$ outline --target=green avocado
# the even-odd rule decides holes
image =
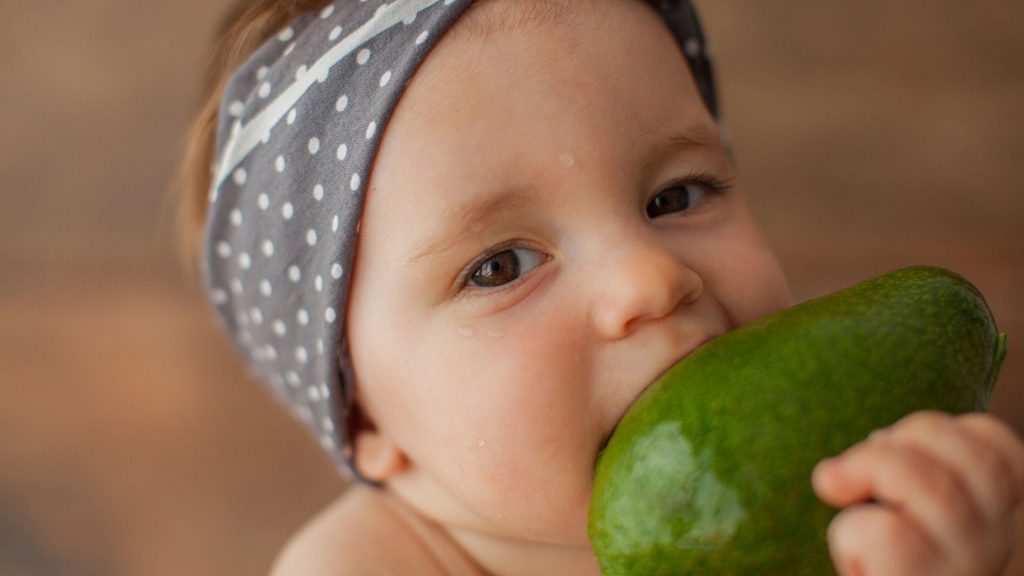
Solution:
[[[941,268],[919,266],[897,270],[827,296],[792,307],[718,337],[677,363],[643,392],[621,420],[598,459],[589,513],[588,534],[605,576],[702,575],[834,575],[826,540],[826,527],[836,511],[821,502],[811,490],[811,472],[818,460],[838,453],[911,412],[925,408],[954,413],[985,410],[1006,350],[1006,335],[997,332],[994,319],[980,292],[963,277]]]

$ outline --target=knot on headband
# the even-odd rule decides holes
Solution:
[[[383,131],[406,85],[431,49],[473,0],[347,0],[298,17],[259,48],[227,82],[219,110],[214,171],[202,258],[207,294],[235,348],[255,376],[308,427],[341,472],[359,477],[351,463],[347,424],[353,401],[354,375],[343,326],[353,260],[366,187]],[[698,19],[689,1],[652,1],[679,44],[709,111],[718,117],[713,77]]]

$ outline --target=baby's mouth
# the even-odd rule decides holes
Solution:
[[[677,364],[686,358],[690,356],[695,352],[717,337],[717,335],[708,335],[701,340],[694,346],[681,355],[677,357],[666,365],[658,374],[644,389],[645,392],[652,384],[660,379]]]
[[[635,403],[652,384],[661,378],[673,367],[679,362],[688,357],[709,342],[717,337],[717,335],[708,335],[687,351],[673,360],[651,380],[637,396],[633,401]],[[629,407],[620,417],[615,426],[604,436],[597,452],[598,459],[607,447],[622,417],[628,412]]]

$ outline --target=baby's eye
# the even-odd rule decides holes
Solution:
[[[676,212],[682,212],[690,209],[704,200],[707,193],[716,194],[722,192],[726,186],[710,179],[701,179],[670,186],[656,195],[647,206],[647,213],[650,218],[655,218],[661,215]]]
[[[545,256],[537,251],[528,249],[506,249],[487,258],[474,269],[467,283],[480,288],[492,288],[508,284],[545,261]]]

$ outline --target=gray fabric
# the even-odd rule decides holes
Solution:
[[[352,405],[354,378],[343,329],[351,270],[366,186],[382,134],[404,87],[433,46],[472,0],[345,0],[299,17],[258,49],[228,81],[220,108],[213,179],[202,263],[208,296],[237,350],[255,376],[308,427],[341,472],[359,476],[350,463],[346,425]],[[687,59],[708,108],[717,115],[713,80],[695,13],[686,1],[651,2],[662,13]]]

